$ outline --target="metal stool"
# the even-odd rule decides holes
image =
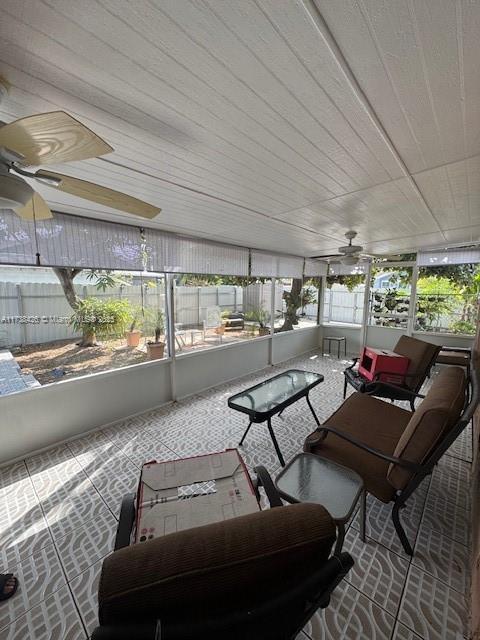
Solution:
[[[328,353],[331,355],[331,342],[337,342],[337,358],[340,359],[340,350],[342,342],[344,346],[344,355],[346,358],[346,337],[342,336],[343,337],[331,336],[324,336],[322,343],[322,352],[325,353],[325,341],[328,341],[329,349]]]

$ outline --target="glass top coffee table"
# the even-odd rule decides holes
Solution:
[[[353,514],[356,505],[361,499],[361,538],[365,541],[365,501],[366,495],[362,478],[354,471],[320,456],[308,453],[301,453],[294,457],[275,479],[275,485],[281,497],[290,503],[305,502],[321,504],[329,512],[337,527],[338,531],[335,554],[340,554],[345,535],[345,525]]]
[[[241,439],[239,446],[243,444],[245,438],[253,423],[267,422],[267,426],[280,463],[285,467],[285,462],[274,433],[271,422],[272,416],[280,413],[287,407],[304,397],[319,427],[320,423],[310,402],[309,395],[310,390],[325,380],[323,375],[307,371],[292,369],[279,374],[263,382],[232,396],[228,400],[228,406],[233,409],[247,414],[250,420],[249,424]]]

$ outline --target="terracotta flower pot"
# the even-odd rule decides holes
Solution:
[[[259,327],[259,331],[258,335],[261,336],[266,336],[270,334],[270,328],[266,327]]]
[[[132,330],[134,331],[129,331],[125,332],[125,337],[127,342],[127,346],[132,347],[138,347],[142,333],[138,330]]]
[[[165,343],[161,342],[147,342],[147,349],[148,359],[151,360],[160,359],[164,357]]]

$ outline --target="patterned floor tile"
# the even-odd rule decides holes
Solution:
[[[425,507],[422,524],[422,529],[430,529],[459,542],[465,546],[469,546],[471,539],[471,528],[470,515],[468,511],[438,493],[433,493],[428,496]]]
[[[107,506],[98,493],[83,495],[67,498],[61,502],[50,505],[47,501],[43,501],[42,506],[44,510],[46,519],[54,540],[58,540],[67,534],[71,534],[83,525],[89,521],[99,517],[107,510]]]
[[[24,461],[21,461],[0,469],[0,497],[6,494],[12,486],[28,478],[28,471]]]
[[[39,505],[39,501],[31,481],[28,477],[10,486],[11,490],[5,494],[0,502],[0,522],[3,523],[7,522],[11,523],[17,521],[20,516]]]
[[[362,542],[359,532],[351,528],[347,534],[343,549],[351,554],[355,562],[346,579],[352,585],[394,616],[396,616],[400,601],[409,565],[408,561],[368,538],[366,543]]]
[[[385,504],[369,495],[367,501],[366,535],[396,553],[404,557],[408,557],[403,549],[394,526],[391,515],[392,511],[392,504]],[[406,508],[401,511],[401,521],[412,547],[416,539],[421,519],[425,497],[418,495],[413,497],[408,502]],[[357,531],[360,529],[359,514],[358,514],[352,525]]]
[[[132,463],[130,459],[117,450],[116,453],[105,460],[87,464],[85,470],[90,479],[114,515],[118,514],[121,504],[122,499],[126,494],[134,492],[138,484],[140,473],[139,468]]]
[[[415,567],[411,565],[406,586],[399,613],[399,621],[426,640],[457,640],[467,633],[468,616],[465,598],[460,594],[449,588],[443,583]]]
[[[397,622],[391,640],[422,640],[422,638],[416,634],[411,630],[400,623]]]
[[[69,448],[74,455],[81,453],[86,450],[103,447],[111,443],[111,441],[105,433],[101,430],[96,430],[86,435],[71,441],[67,443]]]
[[[438,467],[434,471],[432,485],[429,494],[431,496],[440,496],[458,505],[468,512],[471,508],[471,486],[455,473],[445,468]]]
[[[112,552],[116,533],[117,521],[107,509],[95,518],[73,532],[55,541],[55,544],[68,580],[70,581],[93,565],[101,558]]]
[[[0,640],[86,640],[87,637],[73,601],[69,588],[65,586],[54,593],[20,617],[16,619],[14,623],[0,631]]]
[[[73,458],[73,455],[68,446],[64,444],[53,448],[31,457],[25,460],[30,475],[40,472],[47,469],[50,469],[61,463]]]
[[[93,487],[82,468],[78,463],[76,459],[72,459],[36,474],[32,475],[32,482],[40,501],[48,501],[49,505],[52,505],[62,501],[66,498],[76,495],[81,495],[92,491]]]
[[[159,440],[149,434],[138,434],[127,443],[117,443],[118,450],[129,459],[134,464],[139,468],[145,463],[154,460],[158,462],[172,459],[176,457],[175,453]]]
[[[88,633],[91,634],[98,624],[98,586],[103,559],[93,564],[89,569],[78,576],[69,583],[81,616]]]
[[[18,577],[19,585],[16,595],[4,602],[0,608],[0,630],[5,628],[26,612],[66,584],[65,578],[53,544],[50,544],[27,558],[9,570]]]
[[[455,457],[468,461],[472,461],[472,428],[470,423],[464,430],[453,444],[448,451],[448,454]]]
[[[413,565],[429,573],[466,596],[469,587],[471,559],[469,549],[460,543],[441,535],[436,531],[426,528],[421,528],[415,548],[415,552],[412,561]]]
[[[42,577],[32,590],[34,600],[39,589],[47,598],[22,614],[0,632],[0,639],[77,640],[86,638],[84,626],[91,632],[97,623],[96,590],[102,560],[111,550],[116,529],[116,519],[123,495],[136,489],[141,463],[148,459],[201,454],[237,445],[249,421],[245,415],[227,408],[228,397],[287,369],[296,368],[320,372],[326,378],[309,396],[320,421],[325,420],[342,402],[344,358],[320,357],[318,351],[218,386],[181,401],[121,421],[62,445],[0,470],[0,561],[7,570],[19,565],[33,568],[25,583],[37,568],[32,563],[36,557],[41,568],[56,547],[83,620],[78,617],[68,587],[61,586],[50,596]],[[298,638],[318,640],[426,640],[449,637],[459,618],[465,619],[463,595],[468,578],[468,559],[464,529],[469,532],[467,484],[470,466],[464,460],[471,456],[471,431],[467,429],[435,468],[429,490],[430,476],[415,492],[401,517],[413,545],[422,522],[409,579],[409,590],[399,603],[409,560],[402,548],[391,520],[391,505],[385,505],[369,496],[367,534],[373,539],[365,545],[359,541],[357,518],[348,532],[344,549],[351,550],[356,563],[346,580],[338,586],[327,610],[317,613]],[[300,401],[272,420],[276,436],[286,460],[302,450],[304,438],[317,426],[305,401]],[[262,463],[274,477],[281,467],[265,425],[254,425],[240,451],[253,476],[253,467]],[[403,617],[393,626],[400,605]],[[52,571],[58,570],[58,560],[51,559]],[[450,623],[442,622],[447,609]],[[446,636],[438,635],[443,623]],[[263,506],[268,506],[261,489]],[[11,619],[8,608],[2,614]],[[55,538],[54,547],[48,524]],[[24,602],[21,590],[18,602]]]
[[[16,513],[16,517],[10,520],[3,518],[0,522],[0,562],[3,569],[9,570],[10,567],[51,543],[52,539],[48,526],[43,514],[42,508],[38,505],[23,512]]]
[[[315,640],[389,640],[394,626],[394,618],[350,585],[344,582],[337,587],[332,597],[330,604],[326,609],[318,611],[304,628],[305,633]]]

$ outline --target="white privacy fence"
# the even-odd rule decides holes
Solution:
[[[66,300],[60,284],[0,282],[0,347],[41,343],[80,337],[67,322],[73,311]],[[243,288],[233,286],[203,287],[176,287],[175,306],[175,322],[187,326],[201,324],[205,316],[207,307],[219,306],[221,310],[243,311]],[[104,292],[97,290],[94,285],[80,285],[75,287],[77,295],[82,298],[95,297],[103,300],[112,299],[123,299],[140,308],[142,303],[142,285],[120,286],[109,288]],[[144,307],[165,310],[165,294],[163,283],[155,287],[144,287]]]
[[[347,290],[338,290],[333,287],[330,289],[326,289],[324,295],[324,322],[337,322],[355,324],[362,324],[363,309],[364,303],[364,293],[363,288],[355,290],[351,292]]]

